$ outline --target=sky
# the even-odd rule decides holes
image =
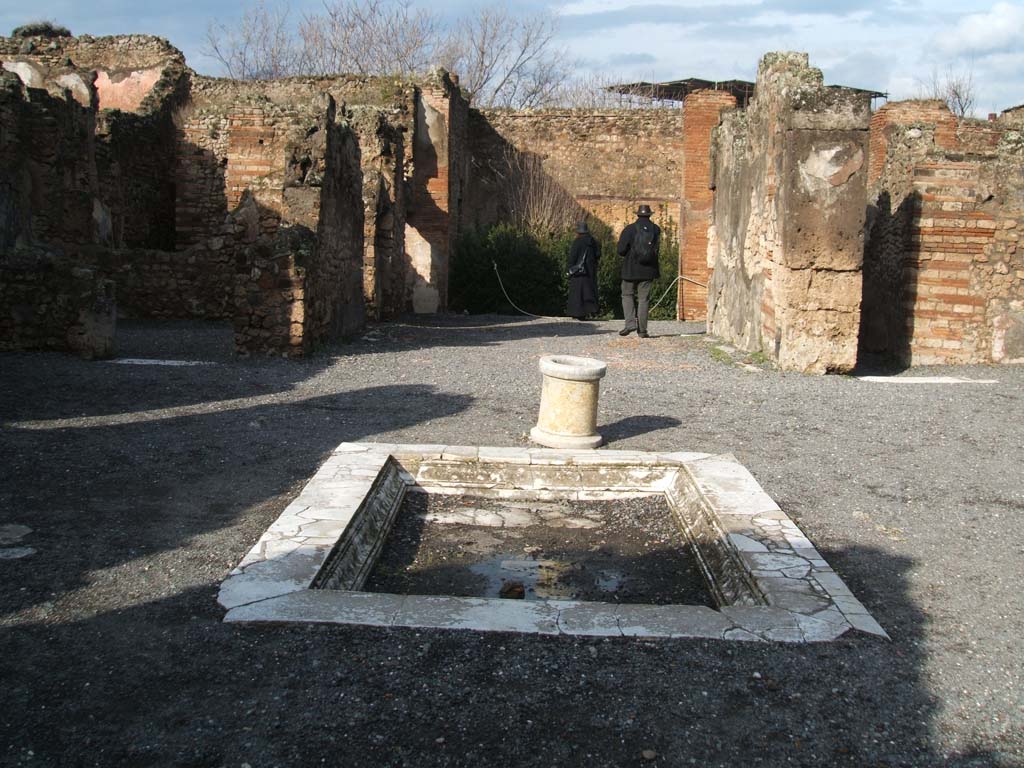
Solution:
[[[790,50],[809,52],[811,64],[822,70],[827,84],[854,86],[888,93],[892,99],[921,96],[923,85],[936,74],[972,75],[978,117],[1024,103],[1024,1],[940,2],[925,0],[684,0],[637,2],[630,0],[515,0],[510,6],[525,13],[549,11],[558,15],[560,32],[557,43],[582,73],[593,72],[622,81],[667,80],[695,77],[713,80],[754,79],[760,56],[769,51]],[[0,9],[0,30],[5,33],[24,22],[44,18],[65,25],[76,34],[148,33],[163,36],[184,51],[191,67],[204,74],[221,74],[216,62],[202,55],[205,30],[212,19],[228,22],[239,16],[245,3],[222,0],[163,0],[159,3],[110,0],[43,0],[30,4],[5,3]],[[482,3],[468,0],[441,3],[417,0],[412,3],[454,17]],[[318,12],[322,0],[291,0],[293,15]]]

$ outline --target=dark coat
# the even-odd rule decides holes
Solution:
[[[571,317],[581,317],[597,314],[599,310],[598,301],[598,286],[597,279],[600,256],[600,245],[593,236],[585,233],[576,237],[571,247],[566,265],[567,271],[581,260],[585,253],[585,274],[568,279],[567,315]]]
[[[653,265],[643,265],[638,263],[632,253],[632,245],[637,232],[638,228],[646,229],[653,228],[654,232],[653,247],[655,254],[659,253],[660,245],[661,229],[647,217],[639,217],[636,222],[625,227],[619,239],[617,250],[618,254],[623,258],[621,273],[621,280],[654,280],[660,276],[657,256]]]

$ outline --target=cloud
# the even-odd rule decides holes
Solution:
[[[557,8],[557,14],[564,16],[584,16],[613,13],[623,11],[636,12],[640,4],[634,0],[571,0]],[[706,0],[672,0],[661,4],[647,6],[646,9],[659,13],[671,13],[685,9],[711,9],[719,7],[724,4],[710,2]],[[724,5],[738,6],[754,6],[761,5],[764,0],[732,0]]]
[[[657,57],[647,53],[623,53],[610,56],[607,61],[608,65],[615,66],[652,64],[658,61]]]
[[[1024,5],[1006,2],[998,2],[988,12],[968,14],[960,18],[954,26],[940,31],[935,37],[935,44],[943,53],[954,56],[971,55],[985,55],[1019,49],[1024,32]]]

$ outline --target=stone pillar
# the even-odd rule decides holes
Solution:
[[[713,264],[708,301],[708,332],[744,350],[762,352],[776,360],[781,369],[810,373],[847,372],[856,364],[861,295],[867,168],[867,131],[870,115],[869,94],[856,90],[824,86],[821,71],[809,66],[806,53],[769,53],[761,60],[755,96],[746,109],[725,114],[714,138],[713,180],[716,186],[708,254]]]
[[[541,357],[540,364],[543,380],[540,412],[537,425],[531,430],[531,440],[549,447],[582,449],[595,448],[603,443],[603,438],[596,431],[597,408],[599,396],[599,382],[606,372],[606,364],[596,359],[571,356],[558,355]]]

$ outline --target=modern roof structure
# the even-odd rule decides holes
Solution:
[[[699,90],[713,90],[729,92],[735,97],[738,105],[746,107],[755,90],[755,83],[741,80],[712,81],[698,78],[683,79],[656,83],[642,82],[620,84],[606,87],[608,91],[630,95],[641,96],[658,100],[683,101],[689,93]],[[872,98],[887,97],[886,93],[856,88],[847,89],[867,94]]]

